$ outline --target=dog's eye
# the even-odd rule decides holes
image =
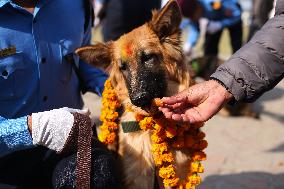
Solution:
[[[157,57],[157,55],[153,53],[149,54],[147,54],[143,53],[141,56],[141,62],[146,63],[150,61],[152,61],[156,59]]]
[[[119,68],[121,71],[125,71],[127,69],[127,65],[126,62],[125,62],[121,60],[120,62],[119,60]]]

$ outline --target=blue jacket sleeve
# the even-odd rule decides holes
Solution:
[[[196,24],[196,22],[192,22],[192,21],[188,19],[188,22],[187,22],[189,26],[189,29],[186,41],[186,43],[189,43],[192,47],[195,46],[199,38],[200,32],[199,25],[198,21]]]
[[[224,1],[223,6],[223,17],[222,15],[223,19],[222,18],[221,22],[223,28],[226,27],[233,25],[241,20],[241,10],[237,3],[232,3],[228,1]]]
[[[81,60],[80,60],[79,64],[79,68],[80,76],[81,76],[84,83],[87,91],[90,91],[95,93],[101,96],[102,92],[103,92],[105,80],[108,78],[108,75],[104,72],[103,71],[88,64]],[[88,29],[86,32],[82,46],[85,46],[90,44],[91,36],[91,24],[90,24]]]
[[[15,119],[6,119],[0,116],[0,157],[8,154],[14,151],[20,150],[28,148],[33,147],[32,137],[31,136],[28,130],[27,121],[27,116]]]

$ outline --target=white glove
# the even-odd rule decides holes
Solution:
[[[217,21],[210,21],[207,26],[207,32],[210,34],[214,34],[222,29],[222,25],[221,22]]]
[[[185,55],[190,56],[192,52],[192,45],[189,43],[185,43],[183,46],[183,51]]]
[[[32,132],[33,144],[42,145],[48,148],[56,151],[61,152],[69,135],[74,123],[74,117],[72,113],[79,113],[87,116],[91,115],[89,110],[81,110],[64,107],[65,108],[56,109],[48,111],[36,113],[32,113]]]

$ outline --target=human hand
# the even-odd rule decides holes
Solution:
[[[221,30],[222,29],[222,25],[221,22],[217,21],[210,21],[207,26],[207,27],[206,31],[210,34],[214,34]]]
[[[234,96],[230,93],[220,84],[216,81],[210,80],[199,84],[197,84],[181,92],[174,96],[170,97],[166,97],[162,98],[163,106],[158,109],[162,111],[166,118],[171,119],[178,121],[188,122],[194,124],[194,123],[203,122],[208,120],[219,111],[222,107],[224,105]]]
[[[192,52],[192,45],[189,43],[185,43],[183,46],[183,51],[185,55],[190,56]]]
[[[76,143],[73,141],[77,141],[79,126],[80,121],[89,122],[91,127],[90,117],[89,119],[90,112],[88,109],[84,110],[81,110],[64,107],[65,108],[55,109],[48,111],[36,113],[33,113],[31,117],[28,118],[29,129],[31,132],[33,140],[33,144],[42,145],[57,152],[62,152],[64,148],[70,144],[68,143]]]

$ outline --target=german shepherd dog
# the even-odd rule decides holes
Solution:
[[[186,88],[192,84],[188,69],[183,60],[180,37],[181,32],[179,26],[182,18],[178,4],[175,0],[171,0],[159,11],[153,11],[152,20],[120,37],[117,41],[113,41],[105,43],[98,43],[94,45],[79,48],[76,52],[81,59],[108,72],[111,82],[124,109],[129,106],[134,112],[124,111],[118,121],[135,121],[135,112],[143,115],[148,115],[153,99],[173,95]],[[123,178],[124,188],[137,189],[153,189],[156,172],[151,150],[151,146],[150,131],[140,131],[129,133],[124,133],[119,128],[118,137],[118,143],[116,147],[117,152],[121,158],[123,174]],[[187,167],[185,164],[189,158],[186,152],[176,151],[174,153],[177,166],[177,173],[182,172],[186,173]]]

